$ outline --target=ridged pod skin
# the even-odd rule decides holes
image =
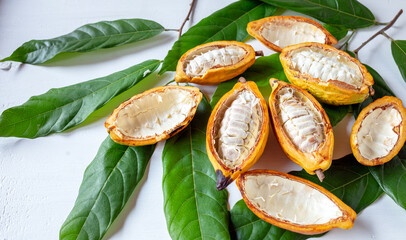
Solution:
[[[336,38],[332,35],[321,25],[317,22],[308,18],[296,16],[273,16],[250,22],[247,27],[248,33],[269,48],[280,53],[284,47],[304,42],[317,42],[332,45],[337,44]],[[278,30],[283,32],[283,34],[291,33],[291,36],[286,36],[286,39],[283,39],[281,44],[281,34],[278,34]],[[275,33],[275,37],[279,40],[273,41],[268,37],[266,35],[268,31],[270,35]],[[298,29],[302,31],[298,33]]]
[[[203,44],[191,49],[184,54],[182,56],[178,62],[176,70],[175,79],[176,82],[183,82],[194,83],[204,85],[214,85],[231,79],[241,74],[255,62],[255,51],[251,46],[241,42],[235,41],[217,41]],[[238,59],[234,58],[235,63],[230,65],[218,64],[211,66],[207,60],[205,64],[209,64],[207,71],[203,71],[203,74],[195,74],[192,76],[187,73],[188,64],[193,63],[198,65],[200,64],[209,58],[213,58],[213,55],[225,57],[223,58],[218,58],[217,61],[211,61],[209,62],[224,63],[224,58],[225,58],[231,61],[230,51],[239,52],[240,54]],[[195,55],[201,58],[198,62],[193,62],[196,59]],[[225,49],[232,49],[229,51],[222,51]],[[209,50],[212,54],[208,55]],[[220,49],[224,49],[221,51],[216,51]]]
[[[316,174],[316,170],[326,171],[331,166],[334,143],[333,131],[328,116],[322,107],[312,95],[296,86],[271,78],[270,80],[270,84],[272,88],[272,92],[269,98],[269,105],[274,131],[279,143],[286,154],[290,159],[305,169],[308,173],[312,175]],[[289,88],[312,105],[312,109],[318,112],[321,122],[323,123],[322,130],[324,134],[324,138],[315,151],[309,152],[301,151],[299,148],[289,136],[279,118],[277,97],[279,92],[285,88]]]
[[[208,123],[206,137],[206,147],[208,156],[216,172],[217,178],[217,190],[221,190],[225,188],[243,172],[247,171],[251,167],[252,167],[262,154],[266,145],[269,133],[269,126],[270,122],[269,115],[265,100],[262,96],[258,88],[254,82],[249,81],[247,82],[239,82],[234,85],[233,89],[226,93],[218,102],[212,112]],[[244,91],[254,95],[257,102],[255,104],[258,106],[252,107],[261,118],[255,132],[252,132],[258,136],[249,143],[254,145],[246,152],[244,154],[245,158],[241,158],[239,154],[239,161],[243,160],[241,163],[227,166],[226,162],[226,157],[220,158],[221,144],[220,135],[223,118],[227,115],[226,111],[233,108],[230,103],[236,102],[237,96],[241,95]],[[251,130],[251,126],[255,125],[250,123],[250,128],[246,131]],[[230,124],[227,126],[233,126],[237,124]],[[249,147],[248,143],[245,147]]]
[[[355,157],[361,164],[369,166],[381,165],[389,161],[398,154],[402,147],[404,146],[406,138],[406,110],[403,106],[401,100],[395,97],[390,96],[386,96],[376,100],[361,111],[354,124],[351,133],[350,142],[352,151]],[[369,131],[367,136],[360,133],[361,129],[366,122],[368,116],[377,110],[382,111],[380,115],[371,116],[369,121],[374,125],[370,126],[366,125]],[[372,142],[365,142],[367,150],[372,150],[369,154],[369,158],[362,153],[360,149],[360,138],[366,138]],[[384,154],[376,155],[378,151],[383,146],[389,148],[388,152],[384,151]],[[391,139],[390,133],[392,133],[395,137]],[[392,111],[390,112],[382,112],[385,110]],[[386,121],[384,123],[380,121]],[[381,136],[386,134],[387,136]]]
[[[369,96],[370,92],[373,96],[373,91],[372,86],[374,82],[372,77],[364,66],[356,59],[345,52],[325,44],[315,43],[302,43],[284,48],[279,56],[285,73],[290,82],[308,91],[320,101],[326,103],[334,105],[348,105],[363,102]],[[325,74],[324,81],[319,77],[314,77],[314,74],[309,74],[308,71],[304,72],[299,71],[297,68],[311,68],[312,64],[308,64],[303,60],[303,64],[298,64],[293,61],[293,55],[298,56],[301,52],[317,54],[317,56],[324,60],[329,59],[329,55],[333,57],[326,61],[326,64],[317,62]],[[346,74],[352,74],[358,81],[357,86],[345,82],[349,75],[343,76]],[[329,78],[329,74],[334,74],[336,79],[338,74],[341,78],[345,81]],[[338,61],[341,69],[336,68],[331,68],[332,64],[336,64]],[[354,73],[344,72],[348,70]]]
[[[146,91],[133,97],[119,105],[107,119],[105,123],[105,126],[112,140],[119,144],[131,146],[140,146],[153,144],[159,141],[165,140],[176,134],[185,128],[192,120],[196,112],[198,106],[203,96],[199,89],[195,87],[190,87],[172,85],[168,86],[157,87]],[[157,128],[156,123],[160,126],[166,122],[170,122],[169,118],[176,119],[176,116],[181,115],[178,121],[174,121],[175,125],[163,130],[157,134],[136,137],[127,135],[120,129],[121,125],[117,121],[118,117],[127,127],[131,122],[138,121],[135,117],[131,120],[123,119],[132,114],[136,116],[144,114],[142,119],[140,121],[144,120],[149,117],[145,115],[145,109],[151,106],[153,106],[152,110],[156,110],[155,112],[151,111],[151,115],[155,114],[152,121],[144,123],[139,127],[140,131],[149,127],[153,132]],[[147,98],[150,98],[152,102],[143,103],[140,108],[144,111],[135,111],[127,113],[122,118],[120,112],[131,108],[132,105],[139,104],[143,101],[148,101]],[[181,97],[186,103],[186,109],[189,112],[181,112],[176,106],[180,107],[182,103],[176,102],[176,99],[180,99]],[[165,102],[165,94],[168,94],[172,98]],[[174,107],[177,112],[174,113],[166,112]],[[157,116],[161,113],[167,116]]]
[[[351,229],[356,218],[356,212],[330,192],[322,187],[310,181],[288,174],[280,172],[268,170],[253,170],[241,174],[236,181],[237,186],[239,189],[245,202],[250,210],[261,219],[273,225],[295,232],[308,235],[319,234],[330,230],[334,228]],[[323,204],[320,202],[312,202],[306,194],[309,194],[309,190],[313,191],[326,203],[330,206],[334,206],[335,212],[341,212],[339,217],[333,218],[327,222],[316,224],[301,224],[291,221],[284,219],[282,215],[272,216],[271,210],[267,209],[262,209],[252,200],[256,199],[250,199],[249,192],[254,192],[256,191],[248,188],[247,179],[254,178],[258,179],[261,177],[270,177],[282,180],[281,181],[269,182],[262,182],[263,185],[267,184],[270,188],[275,186],[285,190],[287,189],[291,190],[283,193],[284,194],[291,194],[293,199],[296,197],[302,199],[297,201],[284,204],[281,200],[285,199],[280,192],[275,193],[277,196],[272,196],[269,198],[270,204],[279,206],[287,210],[288,209],[299,215],[302,210],[310,209],[303,206],[299,207],[301,202],[306,201],[310,202],[319,212],[326,212],[321,209],[317,209]],[[301,187],[307,189],[307,191],[301,191],[301,189],[291,189],[297,187]],[[268,196],[261,196],[262,200],[266,201]],[[278,202],[270,202],[275,198],[279,200]],[[261,191],[261,185],[258,187],[258,191]],[[318,220],[312,218],[316,223]],[[286,184],[284,189],[282,184]],[[289,185],[291,187],[285,187]]]

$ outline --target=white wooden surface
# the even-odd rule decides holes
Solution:
[[[102,115],[99,119],[75,130],[36,139],[0,138],[0,240],[41,239],[57,239],[60,227],[73,207],[86,166],[91,162],[97,151],[100,144],[107,135],[103,125],[106,115]],[[86,23],[127,18],[144,18],[154,20],[169,28],[178,28],[186,15],[190,0],[167,1],[163,0],[86,0],[61,0],[57,1],[43,0],[0,0],[0,58],[4,58],[24,42],[33,39],[45,39],[65,34]],[[121,70],[148,59],[163,59],[177,37],[177,32],[165,32],[159,36],[147,41],[111,49],[82,54],[71,54],[64,58],[58,58],[47,64],[38,66],[13,64],[11,70],[7,71],[0,70],[0,112],[10,107],[22,104],[31,96],[41,94],[52,88],[65,86],[103,76]],[[160,143],[157,148],[141,184],[135,191],[124,210],[108,232],[105,238],[118,240],[127,239],[170,239],[166,226],[163,210],[161,153],[164,143]],[[406,212],[392,201],[389,197],[383,196],[359,215],[352,230],[345,231],[340,229],[332,231],[322,238],[331,240],[344,239],[405,239],[406,231]],[[395,93],[406,102],[406,86],[392,58],[389,41],[380,35],[360,52],[360,60],[370,65],[380,73]],[[273,135],[271,134],[265,153],[254,167],[288,171],[301,168],[286,159]],[[378,21],[387,22],[402,8],[406,6],[404,0],[361,0],[375,15]],[[353,119],[350,115],[335,128],[335,159],[350,153],[349,134]],[[185,30],[206,16],[232,2],[231,0],[200,0],[191,21],[186,24]],[[403,14],[394,27],[386,32],[395,39],[406,39],[406,14]],[[350,49],[354,49],[381,27],[378,26],[360,30],[351,42]],[[233,183],[228,189],[230,193],[230,208],[242,197]],[[151,83],[149,87],[160,85],[172,79],[174,74],[165,74],[158,80]],[[264,50],[267,55],[273,53],[255,40],[249,40],[256,50]],[[215,87],[203,87],[203,91],[209,95],[214,91]]]

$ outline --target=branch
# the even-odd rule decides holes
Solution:
[[[180,28],[179,27],[179,31],[178,40],[181,37],[183,28],[186,23],[190,18],[190,16],[192,12],[197,1],[198,0],[192,0],[192,3],[190,4],[190,8],[188,13]]]
[[[402,8],[393,19],[387,25],[372,36],[366,41],[359,46],[358,48],[353,51],[355,55],[356,58],[358,58],[358,54],[359,50],[363,48],[363,47],[377,36],[384,33],[384,31],[385,31],[391,27],[392,27],[399,17],[403,12]]]

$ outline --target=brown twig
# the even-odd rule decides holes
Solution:
[[[190,18],[190,16],[192,12],[197,1],[198,0],[192,0],[192,3],[190,4],[190,8],[188,13],[180,28],[179,29],[179,33],[178,38],[180,38],[181,37],[183,28],[186,23]]]
[[[376,33],[363,43],[356,49],[353,51],[355,55],[356,58],[358,58],[358,54],[359,50],[363,48],[363,47],[377,36],[384,33],[384,31],[385,31],[391,27],[392,27],[399,17],[403,12],[402,8],[391,21],[383,28]]]

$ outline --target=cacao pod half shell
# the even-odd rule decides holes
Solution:
[[[292,231],[304,234],[317,234],[322,233],[337,227],[345,229],[351,228],[356,217],[356,212],[327,190],[307,180],[291,175],[279,172],[268,170],[253,170],[241,174],[236,181],[236,183],[248,208],[260,218],[273,225]]]
[[[153,144],[161,140],[165,140],[174,135],[183,129],[190,123],[194,116],[198,105],[202,98],[202,94],[198,88],[194,87],[172,86],[167,86],[154,88],[134,96],[120,105],[105,122],[105,126],[110,134],[112,140],[120,144],[132,146],[137,146]]]
[[[205,85],[211,85],[218,84],[224,81],[229,80],[241,74],[255,62],[255,50],[249,45],[235,41],[217,41],[201,45],[191,49],[184,54],[182,56],[178,62],[175,77],[175,82],[184,82],[195,83]]]
[[[357,160],[362,164],[369,166],[379,165],[389,161],[396,155],[397,155],[405,143],[406,137],[406,110],[403,106],[401,100],[395,97],[385,96],[385,97],[378,99],[363,109],[358,116],[356,121],[353,126],[350,140],[353,153]]]
[[[334,105],[348,105],[362,102],[368,97],[373,85],[373,79],[364,66],[356,59],[344,52],[328,45],[317,43],[302,43],[284,48],[279,56],[285,73],[290,82],[308,91],[320,101]]]
[[[269,105],[275,134],[282,148],[290,159],[301,166],[310,174],[315,175],[317,170],[325,171],[331,166],[334,142],[333,131],[328,116],[321,106],[313,96],[307,92],[293,85],[274,79],[270,79],[270,84],[272,88],[272,92],[269,98]]]
[[[281,52],[283,48],[292,45],[305,42],[316,42],[331,45],[337,44],[337,40],[321,25],[315,21],[308,18],[295,16],[273,16],[250,22],[247,27],[247,30],[249,34],[274,51]]]
[[[217,178],[217,189],[221,190],[225,188],[239,175],[243,172],[247,171],[259,158],[263,153],[269,133],[269,116],[266,103],[255,83],[249,81],[244,83],[239,82],[227,93],[220,99],[213,110],[208,123],[206,138],[206,145],[208,156],[216,172]]]

